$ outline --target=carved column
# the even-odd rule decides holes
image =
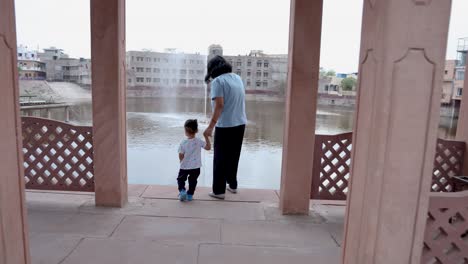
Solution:
[[[127,201],[127,155],[126,132],[126,109],[125,46],[125,0],[91,0],[91,9],[92,79],[93,114],[93,139],[95,174],[96,205],[120,207],[124,206]]]
[[[323,0],[291,0],[291,7],[289,50],[289,67],[285,122],[284,127],[283,156],[280,205],[283,214],[308,214],[311,188],[316,113],[320,57],[321,31]]]
[[[25,264],[30,263],[29,256],[28,239],[27,216],[25,208],[23,155],[21,149],[22,147],[21,126],[19,106],[19,94],[17,64],[17,51],[14,0],[0,0],[0,120],[0,166],[1,170],[0,177],[0,264]]]
[[[423,237],[428,209],[428,198],[432,174],[439,118],[440,100],[450,13],[451,1],[421,0],[364,0],[364,6],[359,76],[358,104],[355,122],[352,159],[351,186],[348,201],[343,262],[347,264],[383,264],[408,263],[419,264],[423,245]]]

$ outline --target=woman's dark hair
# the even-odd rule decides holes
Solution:
[[[186,121],[184,126],[187,132],[194,134],[198,132],[198,124],[197,119],[190,119]]]
[[[207,67],[207,74],[205,78],[205,82],[209,82],[210,78],[214,79],[215,78],[223,74],[232,72],[232,67],[223,57],[218,55],[213,58],[208,62]]]

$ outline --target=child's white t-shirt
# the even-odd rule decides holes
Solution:
[[[206,146],[206,142],[196,137],[191,139],[186,139],[181,142],[178,152],[184,154],[184,158],[180,164],[180,169],[188,170],[201,168],[202,164],[201,163],[201,149]]]

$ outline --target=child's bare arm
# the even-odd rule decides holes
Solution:
[[[205,147],[204,149],[208,151],[211,150],[211,143],[209,137],[205,136],[205,140],[206,142]]]
[[[179,153],[179,159],[181,163],[184,158],[184,154],[183,153]]]

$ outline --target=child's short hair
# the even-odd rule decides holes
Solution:
[[[194,134],[198,132],[198,124],[197,119],[190,119],[186,121],[184,126],[186,131],[190,133],[190,134]]]

